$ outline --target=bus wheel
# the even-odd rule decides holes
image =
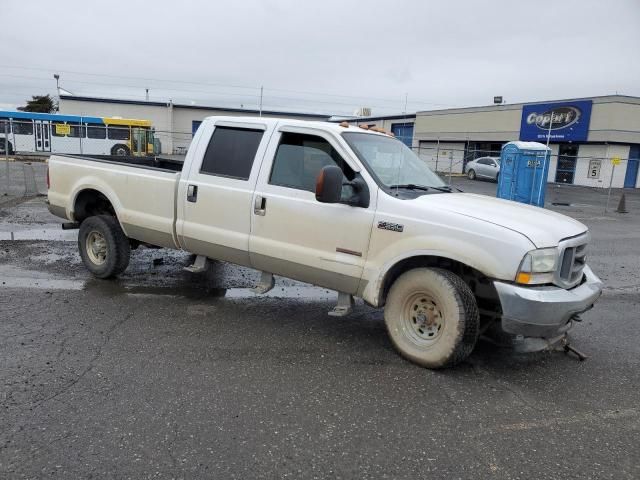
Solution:
[[[111,154],[117,156],[129,156],[130,152],[129,148],[125,145],[121,144],[117,144],[113,146],[111,150]]]

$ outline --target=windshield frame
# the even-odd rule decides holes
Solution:
[[[375,134],[364,131],[343,131],[340,135],[349,148],[379,187],[379,188],[387,193],[395,192],[397,189],[393,188],[382,181],[373,168],[354,145],[353,146],[345,134],[352,135],[373,135],[386,138],[390,140],[394,140],[400,143],[403,147],[407,149],[417,158],[422,161],[405,143],[395,137],[391,137],[387,135]],[[423,185],[430,189],[432,193],[442,193],[442,188],[451,187],[445,183],[436,172],[434,172],[425,165],[425,167],[439,179],[442,183],[442,185]],[[420,190],[414,190],[412,191],[420,195],[429,193],[428,191]]]

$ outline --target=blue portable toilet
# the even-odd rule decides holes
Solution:
[[[544,207],[545,195],[551,150],[543,144],[536,142],[513,141],[506,144],[502,147],[500,165],[500,171],[498,179],[497,197],[537,206]]]

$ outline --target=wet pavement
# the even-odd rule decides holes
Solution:
[[[560,478],[627,479],[640,478],[640,344],[638,340],[640,304],[640,215],[599,214],[601,196],[564,188],[559,196],[574,207],[552,207],[579,218],[592,229],[589,263],[607,284],[602,299],[573,331],[572,342],[591,357],[584,363],[556,351],[521,356],[482,342],[466,363],[455,369],[433,372],[400,359],[387,337],[381,312],[359,303],[349,318],[327,317],[336,293],[281,278],[269,296],[256,296],[249,290],[259,278],[255,271],[215,262],[207,273],[194,275],[181,270],[192,258],[179,251],[137,249],[125,274],[115,282],[92,279],[80,262],[73,232],[61,232],[39,198],[0,209],[0,234],[25,240],[0,240],[0,478],[442,478],[555,479]],[[465,190],[489,193],[495,183],[459,181]]]

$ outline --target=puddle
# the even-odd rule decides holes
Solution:
[[[26,270],[8,265],[0,265],[0,287],[11,288],[25,288],[55,290],[83,290],[96,292],[105,295],[124,295],[138,297],[156,298],[160,296],[167,297],[196,299],[219,298],[237,299],[260,298],[280,298],[295,299],[307,301],[337,300],[337,292],[304,284],[298,285],[278,285],[265,294],[255,294],[250,288],[242,287],[235,287],[229,288],[219,287],[209,288],[205,285],[192,284],[186,285],[180,284],[164,285],[160,286],[132,284],[124,280],[100,280],[92,278],[79,280],[59,277],[43,272]]]
[[[7,265],[0,265],[0,287],[13,288],[28,288],[54,290],[82,290],[85,286],[85,282],[77,280],[56,277],[42,272],[24,270]]]
[[[304,301],[337,300],[337,292],[318,287],[308,286],[277,286],[272,290],[264,294],[255,294],[251,288],[210,288],[194,286],[188,287],[164,287],[131,285],[126,284],[115,284],[105,289],[115,294],[125,294],[129,296],[151,298],[161,296],[179,298],[201,299],[212,298],[244,299],[255,298],[279,298],[296,299]],[[86,289],[99,288],[104,291],[105,285],[91,286],[87,285]]]
[[[0,224],[0,240],[28,240],[33,241],[40,240],[63,241],[77,241],[78,230],[63,230],[59,224],[47,224],[35,226],[31,228],[26,228],[22,225],[10,224]]]

